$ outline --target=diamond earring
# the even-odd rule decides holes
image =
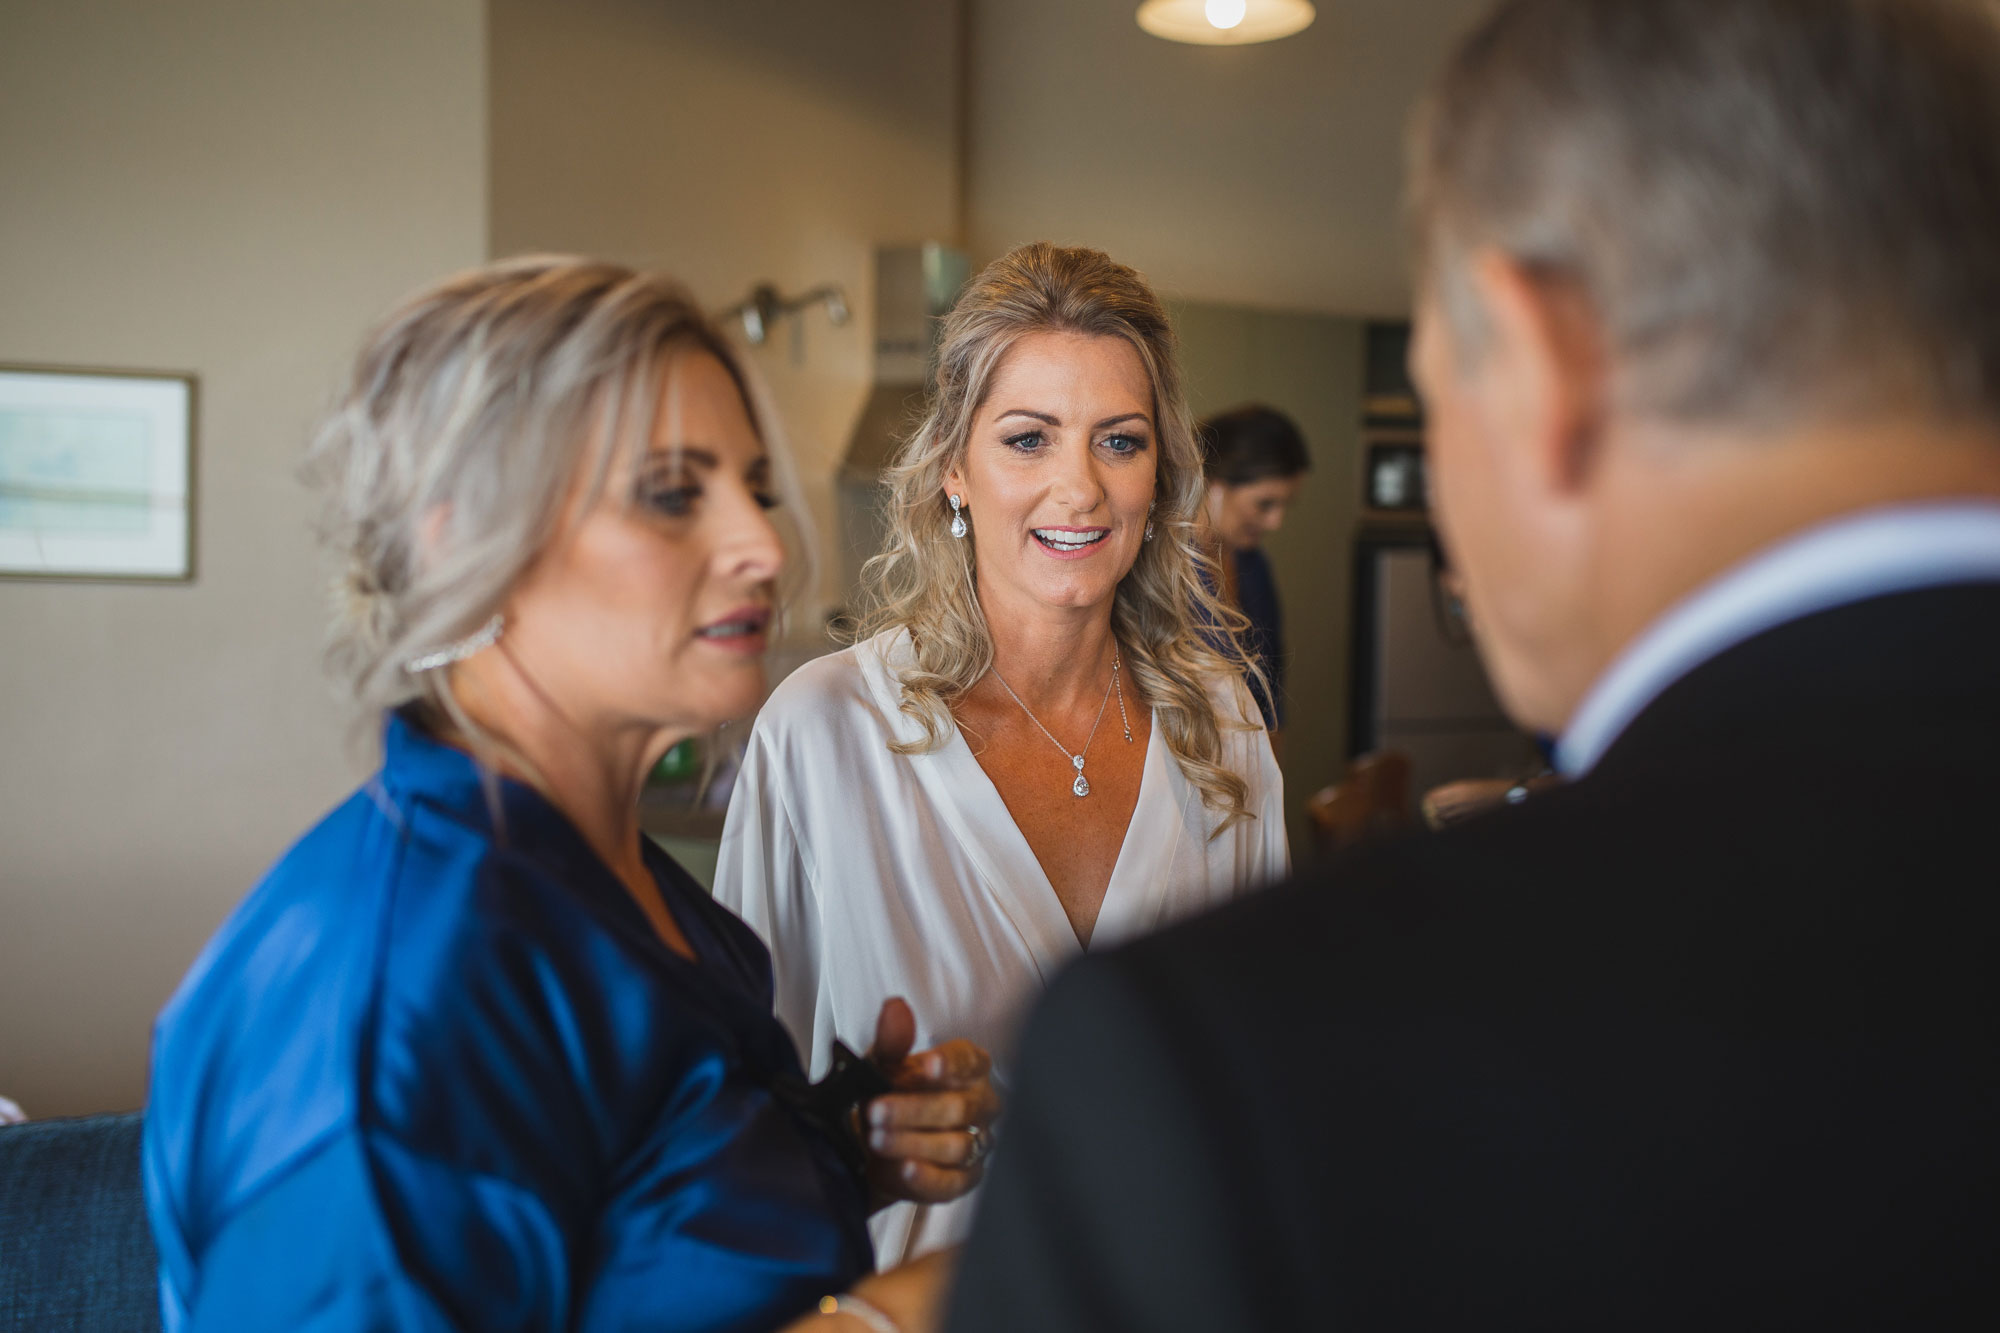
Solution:
[[[960,495],[953,493],[949,498],[952,514],[949,526],[950,533],[953,538],[962,540],[966,535],[968,527],[962,511],[963,505]]]
[[[461,662],[489,647],[499,639],[505,625],[504,614],[496,613],[482,626],[472,634],[440,649],[410,659],[404,663],[404,669],[408,674],[417,675]]]

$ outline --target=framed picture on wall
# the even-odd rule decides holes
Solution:
[[[188,581],[193,573],[195,379],[190,375],[0,365],[0,578]]]
[[[1428,506],[1428,483],[1424,451],[1420,438],[1376,439],[1367,440],[1364,455],[1364,472],[1366,508],[1385,513],[1423,514]]]

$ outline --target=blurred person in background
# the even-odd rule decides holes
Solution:
[[[1232,637],[1218,642],[1197,627],[1236,621],[1199,580],[1193,536],[1205,485],[1168,317],[1143,277],[1098,251],[1031,244],[998,259],[973,280],[946,319],[926,415],[889,473],[890,548],[868,567],[877,605],[865,639],[788,676],[757,717],[727,819],[715,893],[761,933],[775,956],[777,1010],[818,1070],[836,1038],[855,1042],[888,995],[909,996],[928,1031],[967,1036],[993,1052],[1000,1081],[1018,1015],[1066,959],[1105,948],[1283,877],[1288,867],[1280,775],[1243,677],[1249,668]],[[971,1202],[891,1209],[875,1221],[878,1254],[887,1262],[962,1238]]]
[[[1425,838],[1374,848],[1317,875],[1076,965],[1053,984],[1025,1034],[1006,1129],[952,1300],[956,1333],[1081,1330],[1990,1328],[2000,1324],[2000,1058],[2000,918],[1989,835],[2000,773],[2000,24],[1987,0],[1506,0],[1459,42],[1430,91],[1411,140],[1419,311],[1413,368],[1427,407],[1434,504],[1498,695],[1519,725],[1555,735],[1565,786]]]
[[[659,276],[586,260],[522,259],[463,274],[414,297],[372,334],[309,459],[342,578],[331,660],[367,719],[383,723],[382,769],[287,853],[213,939],[157,1023],[142,1161],[168,1333],[291,1329],[508,1330],[770,1330],[821,1305],[816,1330],[928,1327],[942,1274],[937,1262],[870,1278],[869,1209],[893,1198],[954,1199],[978,1181],[971,1151],[996,1111],[983,1052],[963,1041],[913,1055],[908,1007],[887,1003],[869,1036],[891,1090],[866,1105],[887,1152],[866,1152],[846,1108],[807,1086],[792,1042],[771,1012],[771,963],[761,942],[639,831],[636,805],[646,774],[672,744],[755,709],[784,552],[770,518],[785,472],[737,359],[678,286]]]
[[[1285,708],[1284,685],[1286,666],[1282,614],[1275,578],[1261,543],[1279,529],[1303,485],[1310,463],[1303,434],[1289,417],[1269,406],[1249,405],[1213,416],[1199,425],[1206,487],[1197,529],[1200,546],[1218,574],[1220,600],[1245,616],[1244,648],[1258,670],[1246,678],[1270,731],[1274,750],[1281,752]]]

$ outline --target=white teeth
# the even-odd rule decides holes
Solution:
[[[761,627],[758,623],[750,621],[726,622],[703,628],[697,632],[699,637],[713,638],[734,637],[757,632]]]
[[[1085,549],[1102,541],[1108,534],[1108,530],[1099,530],[1090,534],[1037,529],[1032,531],[1034,536],[1045,545],[1057,551],[1075,551]]]

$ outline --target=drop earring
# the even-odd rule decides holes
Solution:
[[[1150,542],[1154,537],[1155,530],[1153,518],[1151,517],[1157,502],[1149,502],[1148,514],[1149,516],[1144,531],[1143,540]]]
[[[948,527],[952,538],[962,540],[966,535],[968,527],[962,511],[963,506],[961,497],[955,493],[948,496],[953,516]]]

